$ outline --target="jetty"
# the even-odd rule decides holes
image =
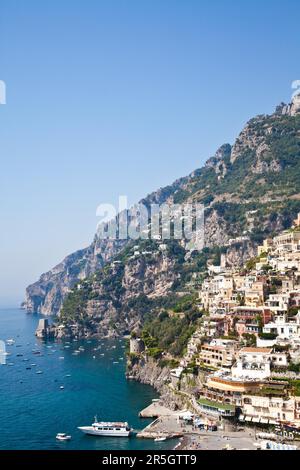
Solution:
[[[165,430],[157,429],[157,425],[160,423],[161,419],[159,417],[158,419],[154,421],[150,424],[143,430],[136,435],[137,438],[148,439],[162,439],[162,438],[167,440],[179,438],[183,437],[183,433],[181,432],[176,432]]]
[[[174,412],[162,405],[158,402],[152,402],[150,405],[141,411],[140,410],[139,417],[142,418],[158,418],[162,416],[170,416],[174,414]]]
[[[176,433],[160,432],[152,431],[146,432],[146,430],[144,430],[136,435],[137,438],[148,439],[153,439],[151,440],[160,439],[168,440],[173,439],[178,439],[183,437],[183,433]]]
[[[178,439],[184,436],[184,430],[179,427],[178,423],[180,412],[172,410],[164,406],[158,401],[154,401],[147,407],[138,414],[142,418],[154,418],[156,419],[152,422],[141,431],[137,433],[137,438],[148,439]]]

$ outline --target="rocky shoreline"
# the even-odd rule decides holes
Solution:
[[[159,401],[161,405],[174,411],[181,409],[186,405],[186,400],[180,394],[176,394],[169,385],[171,381],[171,370],[167,367],[160,367],[155,359],[143,357],[133,364],[129,359],[127,363],[127,370],[126,375],[127,379],[135,380],[143,384],[151,385],[159,394]]]

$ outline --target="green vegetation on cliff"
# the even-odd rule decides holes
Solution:
[[[258,116],[250,121],[236,140],[234,147],[223,145],[203,168],[144,199],[145,204],[170,202],[181,203],[196,201],[204,203],[207,207],[205,215],[206,247],[201,251],[187,252],[183,243],[173,240],[163,242],[166,246],[163,251],[158,242],[149,240],[128,241],[106,266],[75,286],[65,300],[61,313],[61,321],[65,323],[76,322],[83,325],[97,324],[110,311],[109,325],[120,333],[124,332],[133,319],[148,337],[150,353],[157,357],[163,351],[168,351],[175,356],[181,355],[196,325],[198,312],[194,295],[206,274],[208,262],[218,266],[222,254],[228,251],[229,240],[246,235],[250,240],[253,255],[256,244],[290,226],[300,208],[300,116],[281,115],[276,113],[270,116]],[[233,244],[238,254],[244,250],[243,242]],[[248,270],[258,259],[254,258],[246,264]],[[81,270],[81,264],[77,263],[76,272]],[[275,288],[270,284],[270,292]]]

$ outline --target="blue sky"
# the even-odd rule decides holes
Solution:
[[[280,101],[290,101],[292,81],[300,78],[299,59],[299,2],[292,0],[205,0],[53,0],[47,3],[36,0],[0,0],[0,78],[7,84],[7,104],[0,107],[0,152],[1,158],[0,191],[2,228],[0,242],[0,305],[14,305],[22,299],[25,287],[71,252],[87,245],[92,239],[97,222],[95,214],[97,205],[103,202],[116,202],[119,194],[127,194],[131,203],[150,192],[199,167],[224,142],[232,142],[247,120],[257,114],[272,111]]]

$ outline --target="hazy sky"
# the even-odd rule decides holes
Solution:
[[[1,162],[0,185],[1,219],[0,256],[0,306],[13,305],[22,300],[25,287],[71,252],[87,245],[92,239],[97,222],[96,207],[102,202],[115,202],[120,194],[128,195],[130,203],[200,166],[224,142],[232,142],[247,119],[259,113],[270,112],[281,100],[290,101],[292,80],[300,79],[299,54],[300,39],[299,20],[300,9],[298,0],[132,0],[0,0],[0,78],[7,84],[7,104],[0,107],[0,148]]]

